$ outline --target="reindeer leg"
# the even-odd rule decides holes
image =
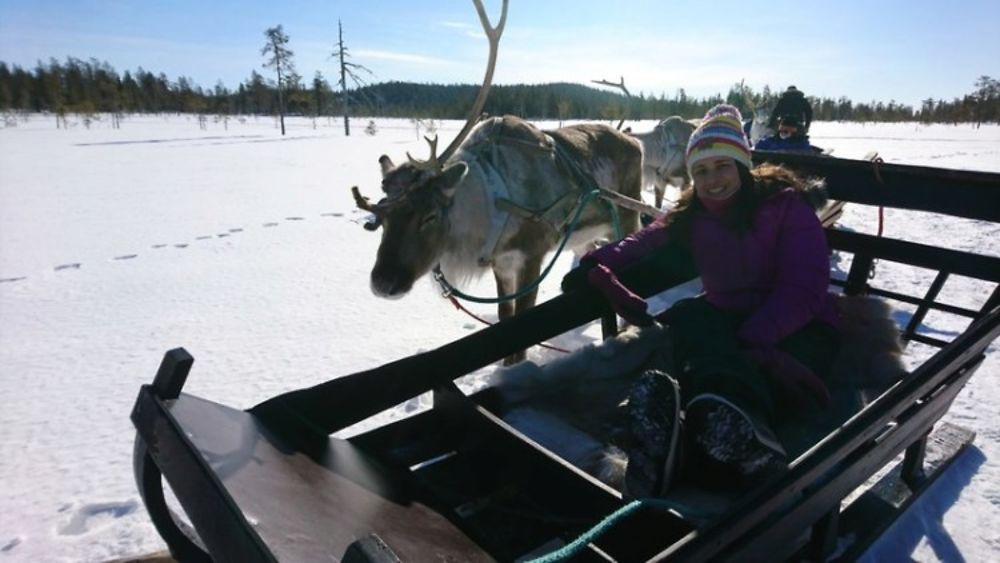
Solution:
[[[544,256],[540,255],[527,258],[519,275],[518,286],[523,287],[533,282],[539,277]],[[537,288],[516,299],[516,314],[519,314],[536,305],[537,293]]]
[[[657,172],[654,185],[655,199],[655,207],[661,210],[667,184],[668,182],[668,178],[665,171],[662,175],[658,170]]]
[[[497,290],[497,295],[499,296],[512,294],[516,285],[516,278],[512,278],[509,274],[505,276],[494,267],[493,271]],[[502,321],[514,316],[516,311],[514,301],[509,300],[498,303],[498,320]]]
[[[541,255],[537,256],[526,257],[519,272],[517,272],[514,291],[509,292],[519,291],[524,287],[536,280],[540,274],[541,266],[544,256]],[[537,288],[521,296],[512,302],[507,302],[513,307],[512,314],[520,314],[534,306],[537,298]],[[511,355],[505,358],[503,362],[505,366],[512,365],[523,361],[526,357],[526,351],[522,350]]]

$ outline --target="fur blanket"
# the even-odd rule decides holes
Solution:
[[[613,487],[620,489],[626,460],[623,453],[613,445],[616,432],[620,431],[619,408],[634,380],[646,369],[667,369],[671,364],[671,348],[664,326],[654,325],[644,329],[631,328],[608,340],[580,348],[571,354],[542,365],[526,362],[494,372],[491,383],[502,399],[501,414],[508,423],[566,460]],[[841,296],[837,304],[843,320],[842,349],[835,362],[829,383],[836,402],[838,395],[848,416],[904,376],[905,370],[901,362],[902,344],[888,304],[876,298]],[[836,420],[806,421],[792,430],[801,432],[802,427],[824,432],[842,422],[842,411]],[[790,435],[790,440],[807,439]]]

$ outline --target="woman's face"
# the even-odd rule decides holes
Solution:
[[[699,197],[717,200],[724,200],[733,196],[740,189],[741,181],[737,165],[734,159],[724,156],[718,156],[700,160],[691,170],[694,189]]]

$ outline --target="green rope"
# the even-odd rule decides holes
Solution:
[[[643,507],[648,507],[658,510],[667,510],[671,507],[661,499],[653,498],[645,498],[635,500],[623,506],[604,518],[594,526],[579,536],[572,542],[555,551],[549,553],[537,558],[530,560],[526,563],[555,563],[568,560],[575,556],[589,544],[593,542],[610,528]]]
[[[600,522],[570,543],[559,549],[537,558],[528,561],[527,563],[554,563],[567,560],[577,554],[596,539],[617,522],[638,510],[642,505],[641,500],[635,500],[617,510],[600,521]]]
[[[500,303],[519,298],[536,289],[547,276],[553,267],[575,229],[584,210],[589,203],[600,196],[600,190],[596,189],[584,195],[555,254],[541,274],[532,283],[515,293],[491,298],[478,297],[463,293],[448,282],[437,265],[434,269],[434,279],[440,284],[445,295],[453,295],[464,300],[477,303],[490,304]],[[602,200],[609,208],[616,238],[619,239],[623,237],[619,214],[616,205],[606,200]]]

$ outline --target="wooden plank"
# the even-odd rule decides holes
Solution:
[[[783,164],[802,173],[825,178],[830,198],[864,204],[925,211],[1000,223],[1000,174],[887,163],[790,153],[753,151],[754,163],[768,162]]]
[[[837,221],[841,218],[846,202],[841,200],[831,200],[821,209],[818,212],[821,224],[826,228],[830,228],[834,226]]]
[[[154,395],[153,386],[143,385],[131,415],[132,420],[156,465],[170,485],[205,545],[216,561],[275,562],[272,552],[247,522],[239,507],[221,484],[215,471],[198,452],[185,432],[160,399]]]
[[[103,563],[177,563],[177,561],[171,556],[169,552],[164,550],[147,554],[129,556],[108,560]]]
[[[318,561],[341,557],[355,540],[375,533],[403,560],[414,561],[435,553],[438,559],[461,561],[492,561],[490,557],[458,527],[429,506],[418,490],[412,486],[406,473],[384,465],[344,440],[330,438],[325,449],[304,453],[266,431],[251,414],[184,394],[170,406],[170,412],[191,441],[193,452],[211,466],[222,491],[233,499],[248,530],[258,535],[278,561]],[[201,536],[208,544],[215,523],[196,523]],[[230,545],[210,546],[214,558],[226,555]]]
[[[826,231],[828,243],[831,248],[847,252],[939,271],[947,271],[953,275],[958,275],[996,282],[1000,281],[1000,257],[989,256],[937,247],[912,242],[845,231],[837,229],[830,229]]]

